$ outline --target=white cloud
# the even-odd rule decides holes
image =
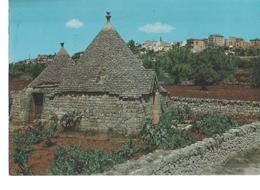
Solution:
[[[143,26],[138,28],[138,32],[139,31],[147,33],[167,33],[171,32],[174,28],[174,27],[168,24],[164,24],[159,22],[158,22],[151,24],[147,24]]]
[[[71,28],[75,28],[76,29],[81,27],[85,24],[84,23],[77,19],[74,18],[69,20],[66,22],[66,27]]]

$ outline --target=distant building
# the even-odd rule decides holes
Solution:
[[[209,42],[208,38],[203,38],[205,39],[201,39],[204,41],[205,47],[206,49],[208,46],[208,42]]]
[[[46,64],[51,62],[53,60],[54,56],[55,55],[48,55],[38,54],[38,56],[34,59],[30,59],[32,58],[27,59],[17,62],[18,63],[26,64],[30,64],[45,63]]]
[[[169,50],[172,46],[172,44],[162,40],[162,39],[161,37],[159,41],[154,41],[156,40],[151,41],[149,40],[144,42],[142,46],[143,49],[144,47],[144,49],[149,51],[150,49],[150,51],[153,50],[154,52],[165,51],[165,52]]]
[[[180,43],[180,47],[186,46],[187,44],[187,40],[182,41]]]
[[[206,49],[205,39],[187,39],[187,46],[190,47],[192,52],[195,53],[203,51],[205,49]]]
[[[225,39],[225,46],[228,47],[239,47],[244,48],[248,47],[249,43],[244,40],[243,38],[235,37],[231,37],[227,39]]]
[[[52,61],[52,57],[49,55],[38,54],[37,58],[35,59],[37,62],[41,62],[44,63]]]
[[[223,35],[217,34],[213,34],[209,36],[208,39],[208,47],[223,47],[225,44],[225,40]]]
[[[251,39],[250,42],[250,46],[253,47],[259,47],[260,45],[260,39],[258,38],[254,38],[256,39]]]

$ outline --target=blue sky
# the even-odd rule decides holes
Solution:
[[[33,58],[40,54],[52,54],[59,49],[59,42],[65,42],[66,49],[72,54],[79,51],[83,51],[99,31],[105,23],[105,11],[112,11],[112,23],[125,41],[132,39],[138,42],[142,42],[146,40],[159,39],[160,35],[164,40],[171,41],[177,41],[184,40],[188,38],[202,38],[214,33],[219,33],[227,36],[238,36],[248,40],[253,38],[260,37],[260,0],[157,0],[99,0],[9,0],[9,7],[10,11],[9,20],[9,42],[10,62],[26,59],[29,57]]]

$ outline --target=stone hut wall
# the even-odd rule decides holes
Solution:
[[[80,126],[80,130],[85,131],[89,131],[93,130],[95,131],[104,132],[110,130],[122,133],[134,134],[139,132],[142,128],[146,118],[151,118],[152,97],[147,97],[143,99],[133,100],[122,100],[117,97],[104,94],[69,94],[65,95],[61,95],[53,97],[45,97],[44,103],[44,107],[42,115],[42,119],[48,119],[52,113],[57,114],[59,118],[64,114],[72,111],[76,110],[80,111],[83,115]]]
[[[31,96],[30,95],[30,91],[26,90],[21,90],[23,91],[18,91],[11,93],[10,94],[12,100],[12,104],[10,110],[10,116],[9,116],[11,120],[18,122],[27,122],[28,116],[28,112],[30,108],[30,100]]]
[[[44,95],[44,100],[43,105],[45,105],[45,101],[48,100],[55,88],[42,88],[36,89],[28,88],[21,91],[11,91],[9,95],[12,102],[10,110],[10,118],[12,121],[21,122],[28,122],[30,112],[30,108],[32,99],[32,94],[35,93],[43,93]],[[48,118],[50,116],[45,116],[45,118]]]
[[[9,95],[10,96],[9,101],[11,101],[11,104],[9,112],[10,115],[9,116],[11,120],[18,121],[23,121],[23,118],[21,112],[23,108],[22,109],[22,104],[21,100],[22,92],[20,91],[11,91]]]
[[[113,169],[102,174],[109,175],[196,175],[203,174],[201,175],[214,174],[214,171],[228,160],[238,154],[249,150],[260,144],[260,122],[256,122],[251,124],[245,125],[235,129],[231,129],[222,135],[217,135],[211,138],[207,138],[184,148],[173,150],[157,150],[136,160],[130,160],[124,163],[116,165]]]

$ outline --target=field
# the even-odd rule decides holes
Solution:
[[[90,133],[70,132],[60,133],[54,140],[54,146],[46,147],[44,142],[42,141],[36,144],[32,145],[32,154],[29,158],[29,164],[32,168],[33,174],[36,175],[48,175],[48,169],[50,169],[54,155],[58,147],[61,146],[73,144],[80,144],[83,151],[92,150],[98,150],[113,151],[121,149],[124,144],[128,138],[123,135],[101,134]],[[209,86],[207,90],[201,90],[201,86],[190,86],[168,85],[162,86],[169,91],[172,96],[192,97],[201,98],[205,98],[228,99],[237,100],[260,101],[260,89],[253,88],[249,86],[238,86],[234,85],[218,86]],[[10,143],[9,150],[9,169],[11,175],[15,174],[15,171],[17,171],[17,166],[12,159],[11,153],[14,146]],[[238,116],[233,119],[237,120],[241,124],[250,123],[256,120],[255,116],[254,118]],[[21,128],[22,126],[16,123],[12,122],[10,124],[10,138],[14,129]],[[191,134],[195,140],[200,140],[204,137],[200,134]],[[131,159],[136,159],[146,153],[142,152],[137,152],[139,153],[134,154]],[[142,139],[135,138],[134,141],[137,145],[142,145],[143,143]],[[16,87],[18,88],[21,86],[16,83]]]
[[[29,164],[32,168],[33,174],[36,175],[48,175],[48,170],[51,166],[51,161],[53,160],[56,149],[60,146],[75,144],[80,144],[82,151],[95,150],[103,150],[108,151],[119,150],[123,146],[127,139],[126,137],[122,135],[112,136],[108,134],[92,134],[76,132],[65,132],[67,133],[62,133],[57,136],[54,140],[54,145],[50,147],[46,147],[44,142],[42,141],[36,144],[32,145],[32,154],[29,158]],[[18,169],[12,158],[11,154],[13,146],[10,142],[9,151],[9,170],[11,175],[15,174],[15,172]],[[137,158],[142,154],[133,154],[133,160]],[[135,139],[136,144],[143,144],[140,140]],[[11,136],[13,134],[10,134],[10,138]]]
[[[201,90],[200,86],[179,85],[163,85],[163,86],[171,95],[172,96],[189,97],[200,98],[209,98],[220,99],[237,100],[256,101],[260,101],[260,88],[253,88],[249,86],[230,85],[226,85],[220,86],[221,85],[216,86],[212,86],[206,87],[209,89],[207,90]]]

